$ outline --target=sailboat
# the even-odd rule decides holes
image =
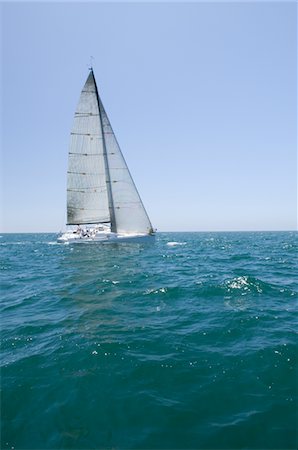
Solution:
[[[138,241],[151,240],[155,233],[149,218],[128,168],[99,95],[92,66],[90,72],[81,93],[75,113],[71,134],[68,158],[67,187],[67,230],[58,236],[58,243],[96,243]]]

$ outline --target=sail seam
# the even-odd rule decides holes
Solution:
[[[95,116],[99,116],[99,114],[95,113],[85,113],[75,112],[75,116],[86,117]]]
[[[71,132],[71,135],[89,136],[102,138],[102,136],[98,134],[88,133],[87,133]]]
[[[89,208],[73,207],[68,207],[69,210],[74,210],[89,211],[103,211],[103,209],[93,208]]]
[[[72,172],[68,171],[67,173],[69,174],[82,175],[86,176],[87,175],[97,176],[98,175],[103,175],[103,172],[102,174],[97,172],[98,173],[80,172]]]
[[[83,153],[69,152],[69,155],[76,156],[103,156],[103,153]]]

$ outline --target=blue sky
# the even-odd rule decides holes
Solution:
[[[65,226],[67,151],[74,110],[87,75],[90,55],[94,57],[94,70],[102,99],[127,162],[153,224],[161,231],[222,230],[283,230],[296,228],[296,197],[297,97],[296,76],[297,48],[296,39],[297,25],[296,4],[283,2],[155,3],[17,3],[10,2],[1,4],[2,38],[1,63],[2,149],[1,169],[2,177],[2,232],[58,231]]]

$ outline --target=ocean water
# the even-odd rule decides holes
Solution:
[[[2,282],[1,323],[2,449],[297,449],[297,380],[296,376],[297,338],[297,232],[256,232],[252,233],[159,233],[153,245],[65,245],[56,243],[54,234],[7,234],[0,237]]]

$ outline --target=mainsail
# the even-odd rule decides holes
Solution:
[[[67,224],[71,225],[76,224],[111,223],[111,231],[118,233],[148,233],[152,232],[152,226],[127,166],[98,93],[92,68],[81,94],[75,114],[71,137],[68,167],[67,196]]]
[[[71,136],[68,163],[67,192],[67,225],[97,223],[110,221],[104,159],[103,142],[97,97],[93,74],[90,73],[81,94],[74,117],[74,121]]]

